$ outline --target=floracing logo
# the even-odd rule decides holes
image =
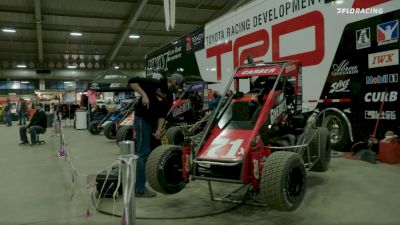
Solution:
[[[330,89],[329,93],[346,92],[349,92],[348,88],[350,83],[350,79],[346,79],[348,80],[341,80],[337,82],[334,82],[331,86],[331,91]]]
[[[367,48],[371,46],[370,32],[370,28],[365,28],[356,31],[356,49],[360,49]]]
[[[397,83],[398,83],[398,73],[393,73],[395,74],[388,74],[372,76],[366,76],[366,83],[367,85],[378,84]]]
[[[391,50],[382,52],[374,53],[368,55],[368,67],[371,68],[383,67],[387,66],[398,65],[399,63],[399,53],[398,55],[399,50],[397,49],[393,50]]]
[[[383,12],[383,8],[337,8],[337,14],[382,14]]]
[[[333,69],[331,73],[333,76],[344,75],[357,74],[358,72],[358,66],[349,66],[349,61],[347,60],[343,60],[338,64],[334,64],[332,65],[332,69]]]
[[[399,35],[399,31],[398,20],[395,20],[387,22],[379,24],[378,24],[376,29],[378,46],[388,44],[394,43],[398,41]]]

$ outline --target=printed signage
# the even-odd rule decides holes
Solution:
[[[241,69],[236,73],[235,77],[248,77],[253,75],[256,76],[263,76],[274,75],[278,75],[280,68],[279,66],[270,66],[268,67],[263,67],[249,68],[245,68]]]
[[[374,53],[368,55],[368,68],[372,68],[383,67],[387,66],[398,65],[399,63],[399,49],[394,49],[396,50],[391,50],[382,52]]]
[[[376,29],[378,46],[394,43],[398,41],[399,33],[399,31],[398,20],[394,20],[392,21],[387,22],[380,24],[378,24]]]
[[[333,64],[332,67],[332,76],[346,75],[357,74],[358,74],[358,66],[353,66],[349,65],[349,61],[345,59],[346,60],[342,60],[339,64]]]
[[[342,80],[332,83],[331,87],[331,91],[330,89],[329,93],[346,92],[349,92],[348,88],[350,83],[350,79],[346,79],[348,80]]]
[[[368,92],[366,93],[364,98],[365,102],[384,102],[382,101],[389,102],[393,102],[397,101],[398,97],[398,92],[396,91],[383,92],[385,91],[381,92]]]
[[[367,48],[371,46],[370,32],[370,28],[363,28],[365,29],[357,30],[356,33],[356,49],[360,49]]]
[[[379,111],[372,110],[368,110],[366,111],[365,112],[365,119],[378,119],[379,116],[381,118],[379,119],[388,120],[396,120],[396,111],[382,111],[380,114]]]
[[[367,85],[380,84],[397,83],[398,83],[398,73],[394,73],[396,74],[388,74],[372,76],[366,76],[366,83]]]

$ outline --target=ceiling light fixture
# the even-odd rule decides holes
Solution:
[[[70,35],[73,36],[82,36],[82,33],[78,32],[71,32]]]
[[[68,65],[67,68],[70,69],[76,69],[78,67],[75,65]]]
[[[64,84],[71,84],[73,82],[69,81],[64,81]]]
[[[27,68],[27,65],[23,64],[20,64],[15,67],[19,68]]]
[[[14,33],[17,31],[15,29],[9,28],[3,28],[2,31],[8,33]]]
[[[119,66],[116,66],[113,68],[118,69],[119,69]]]
[[[133,35],[129,35],[129,38],[134,39],[139,39],[140,37],[140,36],[136,34],[131,34]]]
[[[28,81],[21,81],[22,84],[28,84],[30,82]]]

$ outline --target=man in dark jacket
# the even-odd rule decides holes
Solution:
[[[19,131],[20,135],[20,139],[21,141],[20,145],[29,144],[26,133],[29,132],[31,137],[31,144],[36,146],[37,142],[37,134],[43,133],[46,131],[47,125],[47,117],[45,113],[42,109],[42,105],[38,105],[34,108],[36,108],[36,112],[33,116],[28,125],[29,126],[21,126]]]
[[[155,139],[160,140],[166,117],[168,112],[172,105],[173,97],[171,90],[175,89],[175,85],[179,85],[183,80],[182,75],[174,74],[167,78],[164,77],[160,74],[153,74],[152,77],[146,78],[132,78],[129,82],[131,88],[141,96],[141,98],[136,106],[134,124],[136,135],[136,149],[135,154],[139,156],[137,163],[135,193],[136,197],[155,197],[157,194],[145,188],[146,179],[145,172],[145,168],[148,157],[151,152],[151,140],[153,135]]]

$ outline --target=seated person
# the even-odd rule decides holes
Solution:
[[[47,117],[45,113],[42,109],[42,105],[40,104],[35,107],[36,111],[32,118],[27,126],[21,126],[19,131],[20,135],[21,145],[27,144],[29,143],[28,141],[26,132],[29,132],[31,137],[31,144],[36,146],[37,142],[37,134],[45,132],[47,127]]]

